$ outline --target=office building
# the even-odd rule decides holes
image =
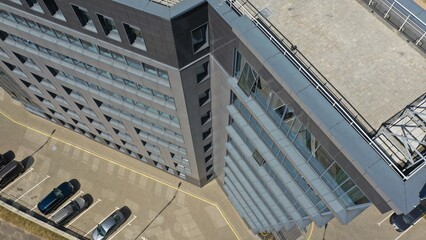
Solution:
[[[419,194],[426,181],[426,126],[426,97],[425,25],[419,18],[408,15],[401,22],[397,5],[387,6],[374,1],[359,2],[348,0],[319,2],[314,1],[206,0],[112,0],[99,1],[19,0],[2,0],[0,4],[0,65],[8,76],[0,85],[23,104],[31,112],[201,187],[216,178],[241,216],[254,233],[271,232],[279,238],[294,238],[311,223],[322,226],[335,217],[343,224],[348,223],[372,204],[382,212],[391,210],[405,214],[420,202]],[[372,13],[371,9],[385,13],[385,19]],[[400,24],[394,30],[389,22]]]

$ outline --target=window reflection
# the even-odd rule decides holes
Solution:
[[[368,200],[349,178],[344,171],[324,149],[317,140],[296,116],[293,109],[282,101],[272,90],[264,79],[260,77],[257,73],[240,53],[236,50],[235,59],[235,70],[234,75],[238,80],[238,85],[244,92],[247,96],[251,96],[263,109],[277,126],[294,144],[294,145],[323,180],[336,195],[344,206],[348,206],[368,202]],[[243,116],[250,124],[254,130],[258,133],[261,138],[271,149],[275,155],[280,154],[280,152],[272,141],[265,133],[266,133],[252,116],[248,109],[233,95],[232,100],[234,104]],[[287,160],[281,164],[290,164]],[[285,168],[294,169],[288,166]],[[297,175],[297,171],[292,173]]]

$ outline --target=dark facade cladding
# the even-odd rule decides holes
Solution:
[[[294,238],[298,231],[314,222],[321,227],[335,217],[343,224],[348,223],[372,204],[382,211],[409,212],[417,197],[398,193],[416,191],[422,171],[404,183],[382,158],[315,87],[303,72],[288,59],[291,49],[285,54],[246,16],[231,7],[231,2],[216,0],[184,0],[174,6],[165,6],[149,0],[80,1],[41,0],[37,1],[0,0],[0,65],[6,77],[0,84],[7,92],[23,103],[29,111],[187,181],[201,187],[216,178],[232,203],[250,228],[256,233],[267,231],[272,232],[279,238]]]

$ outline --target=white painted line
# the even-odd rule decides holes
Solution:
[[[119,208],[116,207],[114,211],[107,215],[105,218],[98,222],[101,223],[102,222],[107,218],[115,211],[119,209]],[[87,235],[93,231],[97,226],[96,224],[95,226],[86,233],[83,237],[87,236]]]
[[[381,227],[381,225],[385,220],[389,219],[389,217],[395,212],[393,212],[390,214],[385,218],[381,221],[377,223],[379,227],[380,225]]]
[[[38,206],[36,205],[30,210],[32,211]]]
[[[74,196],[72,199],[71,199],[65,204],[63,205],[66,206],[68,204],[83,193],[83,191],[80,191],[79,195]],[[63,209],[58,207],[58,209],[47,218],[49,219],[53,216],[60,210]]]
[[[126,227],[129,225],[130,225],[131,222],[136,219],[136,216],[134,216],[132,220],[130,220],[127,224],[122,227],[120,228],[122,229],[120,229],[113,234],[109,239],[112,239],[113,238]]]
[[[413,227],[414,227],[414,225],[418,223],[421,219],[418,219],[415,223],[408,228],[403,232],[396,238],[394,239],[397,240],[403,235],[407,232]]]
[[[48,175],[46,177],[34,186],[31,188],[26,192],[18,198],[15,200],[13,201],[16,202],[24,196],[35,188],[43,182],[49,178],[51,177]]]
[[[66,227],[70,226],[70,225],[76,221],[77,219],[83,215],[93,207],[99,202],[102,200],[100,199],[99,199],[94,203],[87,209],[82,213],[80,214],[74,219],[65,226]]]
[[[0,193],[2,192],[12,185],[14,185],[12,184],[18,181],[25,176],[25,175],[34,170],[35,169],[31,168],[23,174],[12,182],[0,191]]]

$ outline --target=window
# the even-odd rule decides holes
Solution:
[[[260,166],[264,164],[265,162],[264,158],[262,156],[257,150],[256,148],[252,154],[253,159],[257,160],[256,161]]]
[[[209,143],[202,148],[204,148],[204,152],[205,152],[209,151],[212,147],[212,143],[211,142]]]
[[[72,6],[72,7],[74,10],[82,27],[88,30],[95,32],[97,32],[93,22],[87,10],[83,8],[73,5]]]
[[[203,125],[208,122],[211,118],[211,112],[209,111],[207,112],[201,116],[201,124]]]
[[[210,89],[207,90],[203,92],[203,93],[199,95],[199,104],[200,108],[202,106],[210,100]]]
[[[139,28],[123,23],[127,36],[131,45],[134,47],[141,49],[145,51],[147,50],[146,47],[144,40],[142,36],[140,28]]]
[[[26,1],[31,9],[35,10],[35,11],[43,13],[43,11],[37,1],[38,0],[26,0]]]
[[[212,131],[211,130],[213,129],[209,128],[208,130],[202,133],[203,140],[207,139],[211,134]]]
[[[119,34],[114,21],[112,18],[107,17],[100,14],[97,14],[97,16],[105,33],[107,36],[108,37],[118,41],[121,41]]]
[[[198,84],[206,80],[209,76],[209,62],[206,62],[196,68],[195,70],[197,78],[197,82]]]
[[[205,163],[209,162],[213,157],[212,154],[210,154],[206,157],[205,158]]]
[[[213,168],[213,164],[210,164],[210,165],[206,167],[206,172],[208,172]]]
[[[21,5],[23,4],[19,1],[21,0],[10,0],[10,1],[20,5]]]
[[[192,41],[193,49],[194,53],[197,53],[205,49],[209,46],[208,39],[208,25],[207,23],[195,29],[191,32],[192,36]]]
[[[49,11],[51,15],[57,18],[65,21],[65,20],[64,16],[59,8],[56,3],[55,0],[43,0],[44,3]]]

